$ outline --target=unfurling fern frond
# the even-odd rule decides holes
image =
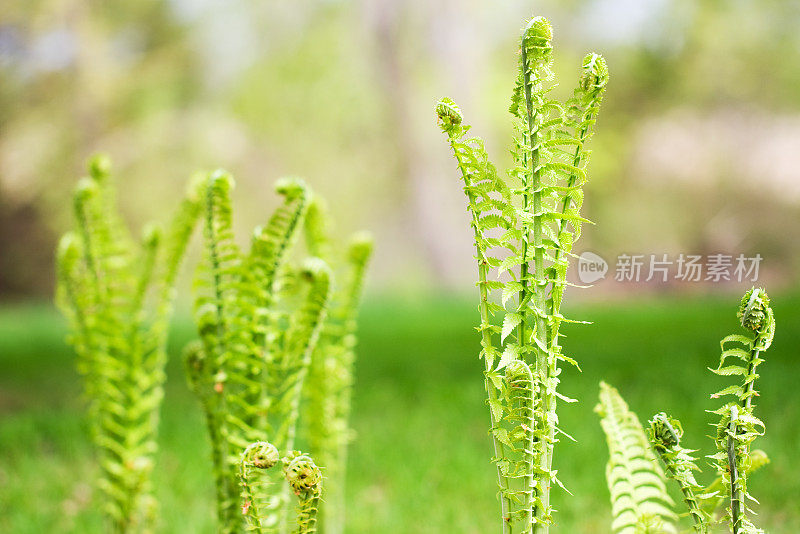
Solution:
[[[743,296],[737,315],[743,327],[752,333],[751,335],[729,335],[720,342],[722,351],[719,366],[711,371],[719,376],[741,376],[741,383],[730,386],[712,395],[712,399],[731,395],[734,399],[713,412],[720,416],[715,439],[717,453],[711,456],[722,479],[726,497],[730,498],[727,513],[734,534],[762,532],[746,517],[749,511],[746,499],[754,500],[747,492],[747,477],[753,441],[765,431],[764,423],[753,414],[754,404],[753,400],[758,394],[755,385],[757,377],[756,368],[764,361],[762,355],[771,345],[775,330],[775,321],[769,298],[762,288],[753,288]],[[728,363],[728,359],[740,360],[732,365]]]
[[[695,472],[700,471],[695,462],[697,458],[691,455],[696,451],[683,448],[679,443],[683,435],[683,430],[679,421],[668,416],[664,413],[659,413],[652,418],[647,433],[651,444],[664,465],[667,477],[675,481],[679,486],[686,506],[694,524],[695,531],[704,534],[708,532],[711,517],[702,506],[702,501],[715,495],[704,491],[695,479]]]
[[[610,457],[606,469],[606,476],[610,492],[613,518],[612,529],[615,534],[673,533],[677,532],[675,525],[676,516],[672,509],[674,503],[667,493],[664,474],[652,452],[643,428],[635,414],[629,408],[616,389],[603,382],[600,385],[600,401],[595,410],[601,416],[601,424],[606,436]]]
[[[141,246],[137,247],[118,214],[108,158],[96,157],[89,164],[89,177],[80,180],[75,193],[75,211],[78,229],[62,237],[57,255],[58,271],[57,302],[70,321],[70,340],[78,354],[78,369],[83,374],[93,440],[100,453],[102,474],[99,484],[105,499],[104,508],[114,531],[124,532],[150,529],[154,518],[154,502],[150,494],[150,478],[156,446],[158,412],[163,395],[166,338],[174,294],[174,285],[180,264],[200,211],[200,193],[196,184],[192,185],[165,235],[155,226],[149,225],[143,233]]]
[[[489,160],[482,140],[468,135],[470,128],[464,123],[461,109],[450,99],[441,99],[436,107],[440,127],[446,135],[457,162],[471,215],[478,269],[481,350],[490,414],[504,531],[547,533],[553,518],[549,495],[552,483],[561,484],[552,465],[554,446],[560,433],[556,411],[557,400],[573,401],[557,392],[562,362],[578,365],[560,350],[561,310],[569,258],[584,219],[580,216],[589,152],[586,146],[591,136],[608,79],[606,63],[598,54],[589,54],[583,62],[577,88],[567,104],[552,99],[552,27],[544,17],[534,17],[527,25],[521,37],[519,73],[509,109],[515,121],[516,136],[512,151],[514,166],[502,178]],[[509,397],[513,390],[503,369],[516,360],[525,364],[532,374],[528,405],[533,412],[531,428],[532,447],[523,460],[514,453],[518,446],[507,442],[510,420],[507,411],[519,403]]]
[[[232,207],[230,195],[234,180],[225,173],[218,171],[209,175],[206,181],[205,226],[205,258],[198,271],[196,282],[195,316],[202,345],[188,352],[187,367],[192,385],[205,411],[212,443],[220,528],[223,532],[238,532],[241,522],[238,475],[239,453],[251,443],[269,440],[284,449],[293,435],[300,390],[313,344],[326,307],[329,281],[323,265],[315,265],[313,274],[306,277],[311,288],[305,305],[292,314],[278,307],[279,276],[286,254],[302,224],[308,197],[307,187],[298,179],[279,182],[277,189],[284,197],[284,203],[276,211],[267,225],[255,231],[251,252],[244,256],[235,243],[232,227]],[[272,499],[272,514],[283,505]],[[315,289],[322,276],[323,288]]]
[[[317,532],[317,515],[322,493],[322,475],[320,469],[311,457],[294,450],[289,456],[283,459],[284,465],[284,472],[287,483],[298,500],[296,508],[295,528],[292,534],[312,534]]]
[[[280,455],[277,449],[271,443],[260,441],[251,444],[244,450],[239,461],[239,481],[241,489],[241,511],[246,519],[248,531],[261,534],[267,531],[269,527],[262,524],[262,509],[269,505],[270,494],[269,489],[270,480],[262,474],[280,462]]]

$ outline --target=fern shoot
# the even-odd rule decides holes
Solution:
[[[344,476],[343,452],[350,435],[347,424],[358,299],[371,245],[368,239],[360,238],[348,248],[347,283],[334,293],[334,274],[324,259],[312,256],[295,265],[290,256],[304,229],[309,252],[335,256],[319,227],[323,220],[311,189],[295,177],[279,181],[275,189],[284,199],[266,224],[255,229],[249,252],[243,252],[234,242],[230,193],[234,184],[230,176],[220,170],[207,176],[205,188],[205,254],[196,276],[195,318],[200,339],[186,347],[186,367],[189,381],[204,411],[211,444],[217,492],[217,508],[220,532],[237,533],[246,525],[257,532],[288,533],[291,492],[276,469],[253,471],[251,458],[268,444],[281,454],[293,450],[302,437],[332,465],[338,480]],[[300,521],[304,533],[316,531],[320,497],[309,494]],[[312,212],[313,224],[305,218]],[[298,434],[308,428],[308,436]],[[314,424],[315,417],[325,423]]]
[[[659,413],[652,418],[647,433],[653,448],[663,464],[668,478],[675,481],[679,486],[686,506],[693,522],[693,527],[696,532],[703,534],[708,533],[711,517],[701,506],[702,500],[709,497],[695,479],[694,472],[701,471],[695,462],[697,458],[691,455],[696,451],[683,448],[679,443],[683,435],[683,430],[679,421],[668,416],[664,413]]]
[[[101,476],[99,485],[104,498],[104,509],[114,532],[144,531],[152,528],[155,512],[150,480],[155,455],[159,408],[163,397],[164,369],[167,357],[165,349],[174,296],[174,285],[183,256],[200,211],[199,188],[193,183],[164,235],[156,225],[147,225],[138,247],[117,212],[115,190],[111,179],[109,159],[99,156],[90,160],[89,177],[80,180],[75,193],[75,212],[78,228],[61,239],[57,254],[57,302],[70,322],[70,340],[78,355],[78,370],[83,374],[93,441],[100,453]]]
[[[527,25],[521,37],[519,73],[510,108],[517,134],[512,151],[515,166],[502,178],[487,156],[482,139],[470,137],[460,109],[451,99],[441,99],[436,107],[439,123],[455,156],[472,218],[478,273],[481,346],[497,475],[500,494],[503,532],[547,533],[552,520],[550,493],[552,483],[560,484],[553,466],[553,450],[560,430],[556,411],[557,399],[572,402],[557,391],[562,362],[578,365],[561,351],[559,329],[565,320],[560,311],[565,288],[568,259],[584,219],[580,216],[589,152],[586,145],[591,136],[609,76],[604,58],[596,54],[586,55],[573,96],[565,104],[551,99],[552,27],[544,17],[534,17]],[[519,371],[525,369],[515,362],[523,363],[531,373],[531,384],[521,387]],[[529,399],[522,403],[518,392],[525,391]],[[513,363],[512,373],[503,371]],[[521,414],[528,414],[523,424]]]
[[[295,528],[292,534],[311,534],[317,532],[317,515],[322,493],[322,473],[310,456],[294,451],[290,456],[283,459],[285,479],[298,501],[296,508]]]
[[[676,516],[672,509],[674,504],[666,489],[665,477],[651,449],[642,425],[615,388],[601,381],[600,388],[600,401],[595,410],[601,418],[601,425],[605,434],[610,455],[606,470],[606,476],[611,496],[612,514],[612,531],[616,534],[656,534],[677,532],[675,525]]]
[[[752,334],[748,335],[732,334],[721,341],[722,352],[718,368],[710,370],[719,376],[741,376],[741,383],[730,386],[712,395],[712,399],[731,395],[734,399],[713,412],[720,416],[715,439],[717,453],[711,456],[715,463],[729,501],[727,512],[733,534],[762,532],[747,517],[750,512],[746,500],[754,500],[747,491],[747,477],[753,440],[764,434],[765,427],[763,422],[755,416],[753,399],[758,395],[755,385],[758,375],[756,371],[759,364],[763,363],[763,354],[771,345],[775,330],[775,320],[768,295],[762,288],[753,288],[743,296],[737,314],[742,326]],[[729,358],[738,360],[742,363],[726,364]]]
[[[242,501],[241,510],[246,519],[248,532],[265,533],[265,527],[261,524],[262,514],[261,509],[269,504],[260,502],[259,498],[269,494],[268,489],[263,487],[271,482],[265,477],[259,476],[262,472],[273,467],[280,462],[280,453],[271,443],[261,441],[250,444],[242,453],[239,463],[239,481],[241,489],[241,497]]]

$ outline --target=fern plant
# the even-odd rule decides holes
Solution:
[[[651,419],[648,431],[649,442],[665,467],[665,476],[677,484],[682,494],[687,513],[693,521],[693,530],[702,534],[712,531],[715,524],[726,523],[733,534],[756,534],[764,531],[755,526],[749,518],[752,513],[747,504],[747,500],[756,501],[747,491],[747,475],[769,462],[764,451],[752,450],[753,441],[764,433],[764,423],[754,415],[754,399],[758,394],[754,384],[758,378],[757,367],[764,361],[762,357],[771,344],[775,330],[775,321],[769,298],[762,288],[753,288],[743,296],[737,314],[742,326],[749,331],[749,335],[733,334],[726,337],[721,342],[722,353],[718,367],[710,369],[716,375],[728,377],[741,377],[741,382],[727,387],[713,394],[712,398],[729,396],[734,398],[712,413],[720,417],[714,437],[716,453],[708,456],[717,472],[717,478],[706,487],[698,483],[694,474],[701,472],[693,455],[697,451],[684,448],[681,444],[683,432],[680,422],[664,413],[657,414]],[[612,479],[608,479],[612,494],[615,522],[620,521]],[[616,429],[603,424],[610,441],[622,439]],[[601,384],[601,396],[607,386]],[[731,365],[728,359],[739,360]],[[608,434],[617,432],[616,437]]]
[[[152,528],[155,513],[150,480],[155,452],[159,410],[163,396],[164,368],[167,359],[165,347],[174,294],[174,284],[185,249],[200,212],[199,188],[193,183],[164,235],[159,226],[147,225],[138,247],[118,214],[108,158],[98,155],[89,162],[89,177],[81,179],[76,189],[74,204],[77,230],[62,236],[57,253],[57,302],[69,320],[71,333],[69,339],[78,356],[78,368],[84,379],[92,438],[100,454],[101,477],[99,483],[104,499],[104,509],[114,532],[142,531]]]
[[[328,402],[330,382],[341,377],[329,374],[324,365],[337,365],[336,372],[351,373],[355,306],[370,246],[363,239],[351,251],[354,281],[347,286],[348,296],[334,310],[345,309],[341,336],[326,329],[325,322],[333,300],[333,275],[327,263],[319,257],[309,257],[297,268],[289,263],[289,254],[303,228],[313,197],[309,188],[299,179],[285,179],[277,183],[276,190],[284,200],[265,226],[255,229],[249,253],[243,253],[233,240],[231,194],[233,179],[219,170],[208,176],[205,188],[205,257],[197,272],[195,314],[200,340],[187,346],[186,359],[189,381],[205,412],[212,448],[220,531],[241,532],[248,512],[243,515],[240,485],[242,474],[241,458],[254,443],[269,443],[278,451],[293,451],[297,442],[303,392],[307,392],[311,404]],[[246,485],[246,502],[257,509],[258,528],[265,532],[288,532],[289,487],[276,484],[277,474],[267,471],[264,483]],[[344,348],[331,357],[334,363],[321,361],[312,366],[318,348],[340,346]],[[350,402],[340,387],[330,402]],[[311,368],[322,378],[305,383]],[[322,249],[319,241],[312,241],[308,248],[316,252]],[[338,411],[346,414],[346,409],[336,405]],[[314,401],[319,393],[326,399]],[[349,434],[344,421],[343,435]],[[313,505],[316,514],[318,496]]]
[[[711,456],[723,481],[724,494],[729,498],[725,517],[729,520],[733,534],[762,532],[746,517],[749,511],[746,500],[754,500],[747,491],[747,474],[750,462],[750,454],[753,441],[765,431],[764,423],[754,415],[754,398],[759,394],[754,386],[759,375],[755,372],[759,364],[763,363],[763,354],[771,345],[775,330],[775,320],[768,295],[762,288],[753,288],[743,296],[737,314],[742,326],[749,331],[749,335],[733,334],[720,341],[722,351],[719,366],[711,372],[721,376],[741,376],[741,383],[730,386],[712,395],[712,399],[730,395],[733,399],[712,413],[720,416],[715,439],[717,453]],[[740,362],[726,365],[729,358]]]
[[[502,532],[548,532],[553,512],[550,502],[551,484],[560,484],[553,466],[553,450],[560,432],[556,408],[558,400],[573,402],[557,392],[562,363],[578,364],[561,352],[559,327],[566,320],[561,313],[569,256],[585,219],[580,216],[589,153],[587,149],[608,80],[606,61],[596,53],[585,56],[573,97],[563,104],[551,98],[552,27],[544,17],[535,17],[526,26],[521,37],[519,73],[510,108],[517,134],[512,150],[515,166],[502,178],[489,160],[482,139],[470,137],[460,109],[451,99],[443,98],[436,107],[439,122],[455,155],[472,217],[478,273],[481,346],[497,474],[501,503]]]

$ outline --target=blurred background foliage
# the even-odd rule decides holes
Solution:
[[[437,98],[446,94],[458,101],[497,162],[509,163],[507,149],[512,130],[506,109],[514,75],[519,27],[533,12],[546,14],[555,23],[556,69],[565,94],[571,90],[582,53],[592,49],[607,55],[613,75],[595,141],[585,212],[598,226],[588,228],[580,250],[591,249],[612,260],[618,253],[761,253],[765,279],[792,281],[800,249],[800,233],[792,231],[800,194],[800,3],[777,0],[563,0],[484,2],[473,0],[308,0],[301,2],[230,0],[141,0],[134,2],[88,0],[5,0],[0,9],[0,294],[4,297],[48,296],[52,289],[52,252],[55,236],[66,228],[70,214],[69,193],[91,152],[110,153],[120,179],[124,213],[136,225],[171,208],[191,171],[222,166],[238,177],[239,224],[246,229],[263,220],[272,203],[271,182],[281,174],[301,175],[328,198],[342,234],[356,227],[371,227],[380,243],[372,283],[382,288],[463,287],[472,279],[471,243],[456,170],[435,123],[432,107]]]

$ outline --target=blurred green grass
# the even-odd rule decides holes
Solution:
[[[474,326],[477,313],[472,299],[372,297],[363,310],[353,414],[357,438],[349,456],[348,533],[476,533],[496,531],[493,471],[488,459],[487,417]],[[703,411],[715,407],[708,394],[723,383],[705,369],[716,364],[719,338],[736,330],[736,296],[710,298],[670,299],[583,305],[569,310],[571,315],[594,322],[591,326],[569,325],[563,345],[580,362],[583,371],[564,370],[562,391],[581,403],[560,408],[561,426],[578,441],[558,444],[556,462],[560,477],[575,496],[569,499],[560,491],[554,498],[561,532],[608,532],[609,511],[604,476],[606,445],[593,410],[599,379],[616,385],[642,420],[663,409],[684,421],[688,445],[709,453],[710,416]],[[71,351],[63,344],[64,326],[57,313],[47,305],[0,308],[0,531],[12,533],[103,532],[103,525],[92,490],[93,464]],[[800,459],[795,451],[800,439],[800,394],[796,346],[800,346],[800,294],[773,296],[778,324],[776,340],[761,368],[759,414],[767,425],[767,436],[760,441],[773,463],[753,477],[751,489],[761,502],[758,523],[772,533],[800,533]],[[185,384],[178,356],[170,362],[156,479],[164,532],[214,532],[209,452],[199,411]],[[174,356],[192,333],[191,322],[179,319],[170,344]]]

